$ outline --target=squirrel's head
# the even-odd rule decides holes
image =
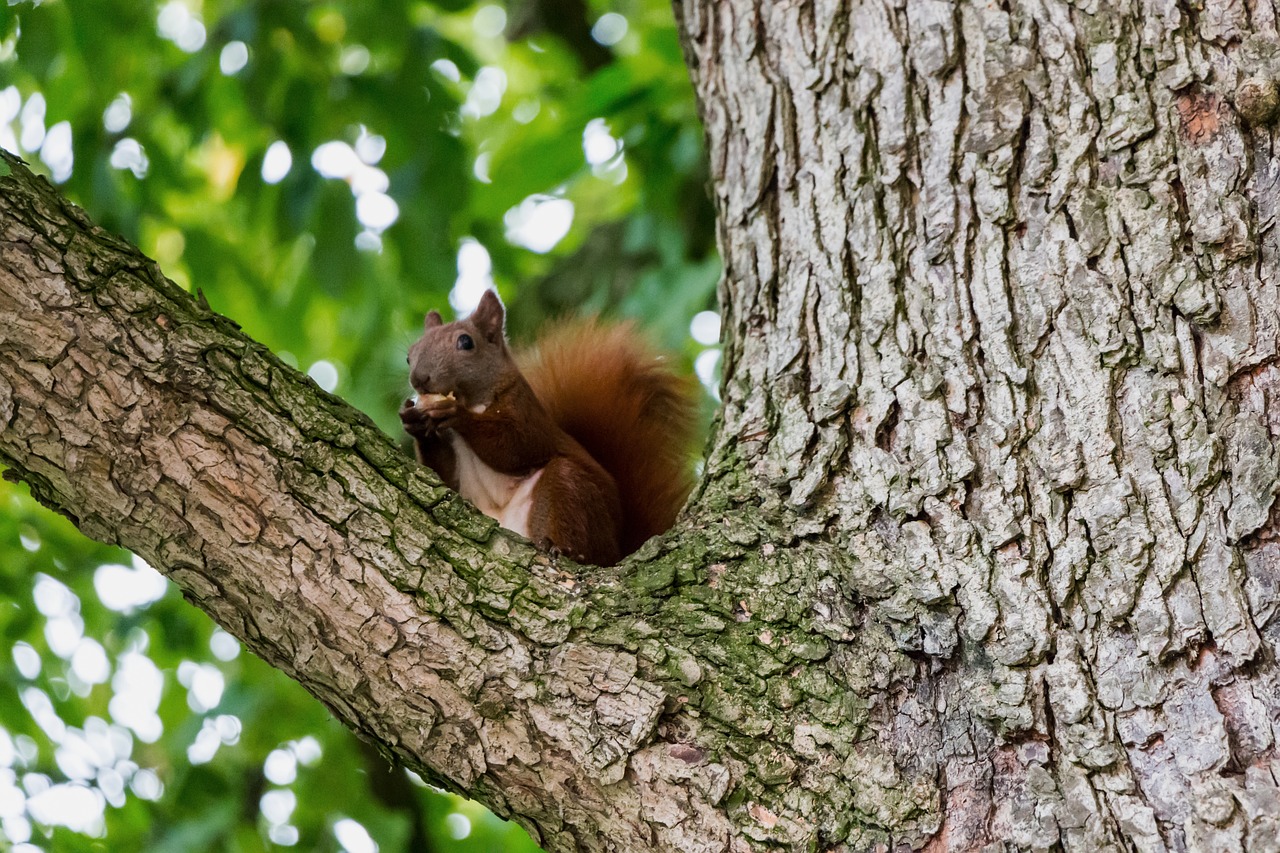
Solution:
[[[426,315],[423,336],[409,348],[410,383],[419,394],[454,394],[464,406],[486,405],[491,402],[497,381],[512,364],[506,345],[504,334],[505,311],[495,292],[488,289],[473,313],[465,319],[444,325],[439,312],[431,311]]]

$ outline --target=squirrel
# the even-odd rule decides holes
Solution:
[[[505,339],[505,311],[495,292],[488,289],[470,317],[446,325],[437,311],[427,313],[422,337],[409,349],[410,381],[418,397],[406,399],[399,412],[404,429],[413,438],[418,461],[432,468],[447,485],[507,528],[532,540],[536,545],[584,564],[611,566],[653,536],[669,529],[692,488],[691,451],[697,423],[698,389],[692,377],[678,375],[667,360],[658,357],[631,325],[586,321],[560,326],[543,335],[532,352],[513,354]]]

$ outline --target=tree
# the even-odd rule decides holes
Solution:
[[[1269,403],[1277,379],[1270,121],[1275,112],[1273,22],[1243,8],[1144,16],[1139,9],[913,3],[889,7],[700,0],[676,5],[709,144],[724,266],[725,384],[702,482],[678,527],[613,573],[555,564],[485,522],[402,457],[367,420],[309,384],[161,277],[145,259],[95,229],[17,166],[2,180],[3,455],[41,500],[76,516],[83,530],[137,548],[262,657],[294,675],[345,721],[407,763],[529,824],[549,849],[1019,849],[1270,850],[1280,843],[1275,758],[1276,457]]]

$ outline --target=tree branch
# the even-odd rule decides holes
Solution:
[[[655,730],[672,698],[664,687],[639,675],[636,655],[580,637],[623,599],[624,586],[583,583],[480,515],[403,454],[367,418],[320,389],[175,286],[134,248],[100,229],[18,161],[5,155],[0,190],[0,452],[8,478],[27,482],[37,500],[69,517],[90,537],[131,548],[166,573],[192,601],[264,659],[299,681],[352,729],[427,778],[476,798],[527,826],[549,850],[643,847],[665,832],[671,849],[726,834],[727,820],[713,805],[729,777],[723,766],[671,757]],[[658,811],[661,785],[702,781]],[[683,825],[674,835],[665,825],[675,815]]]

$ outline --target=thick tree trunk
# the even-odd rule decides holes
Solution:
[[[688,0],[677,6],[710,140],[726,270],[725,401],[702,485],[679,528],[608,576],[551,564],[449,495],[365,421],[176,290],[130,248],[104,234],[14,164],[0,196],[0,454],[41,500],[73,516],[88,534],[132,547],[171,575],[192,600],[399,759],[523,821],[552,850],[1280,850],[1278,628],[1277,460],[1270,397],[1280,389],[1277,188],[1270,129],[1244,125],[1232,104],[1244,78],[1280,75],[1280,43],[1271,11],[1238,7],[882,4]]]
[[[1280,427],[1278,182],[1272,129],[1280,52],[1275,9],[1263,4],[840,2],[686,0],[676,3],[710,141],[726,268],[727,376],[724,411],[709,470],[742,501],[762,492],[777,546],[822,554],[799,571],[750,558],[725,570],[719,586],[742,595],[755,623],[770,621],[781,595],[828,655],[803,676],[828,678],[834,703],[770,707],[772,732],[795,732],[787,755],[797,765],[782,787],[748,793],[797,824],[775,835],[865,849],[878,840],[956,851],[1003,843],[1016,849],[1280,850],[1276,617],[1280,580],[1275,437]]]

